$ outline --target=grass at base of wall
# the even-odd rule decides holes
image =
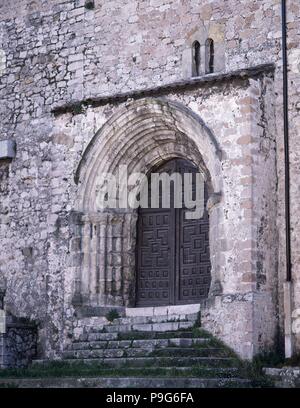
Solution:
[[[56,378],[71,377],[75,378],[82,377],[152,377],[170,378],[172,377],[215,378],[242,378],[251,380],[252,387],[273,387],[273,382],[262,373],[261,365],[253,364],[249,362],[244,362],[237,360],[237,370],[233,371],[227,370],[223,367],[216,367],[212,369],[202,366],[195,366],[185,370],[178,369],[174,367],[170,368],[164,367],[154,367],[131,368],[125,367],[115,368],[109,368],[103,364],[97,363],[88,366],[80,362],[71,365],[64,362],[50,362],[46,365],[39,367],[31,367],[27,369],[4,369],[0,370],[0,379],[13,378]]]
[[[196,366],[184,371],[179,369],[162,367],[153,368],[149,367],[137,368],[108,368],[95,365],[87,367],[79,364],[75,367],[62,364],[60,365],[54,365],[50,364],[46,367],[37,369],[12,369],[0,370],[0,378],[43,378],[82,377],[163,377],[167,378],[176,377],[210,378],[231,378],[237,376],[233,373],[226,373],[218,369],[207,370],[206,367]]]

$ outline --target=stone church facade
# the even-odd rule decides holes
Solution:
[[[38,325],[38,355],[49,359],[59,357],[74,335],[114,307],[121,313],[126,309],[144,305],[137,290],[141,277],[137,255],[143,236],[137,232],[140,214],[137,209],[116,210],[108,209],[99,210],[96,205],[97,175],[105,173],[117,174],[119,166],[126,165],[129,173],[140,172],[147,174],[174,159],[189,161],[205,174],[207,193],[207,252],[210,276],[207,291],[201,299],[193,298],[192,286],[186,293],[186,298],[172,297],[163,302],[154,299],[146,304],[152,307],[179,304],[183,312],[193,303],[200,303],[201,325],[229,345],[243,358],[251,358],[256,354],[283,346],[285,337],[289,340],[294,353],[299,352],[300,287],[299,264],[299,222],[300,206],[298,198],[300,145],[299,140],[299,118],[300,54],[299,47],[300,3],[295,0],[287,1],[287,20],[289,79],[289,100],[292,281],[286,285],[285,235],[285,193],[281,34],[281,5],[279,0],[206,0],[85,1],[81,0],[20,0],[13,2],[0,2],[0,93],[1,97],[0,224],[0,283],[5,289],[6,311],[19,318],[25,317]],[[181,288],[174,266],[167,264],[174,277],[174,293]]]

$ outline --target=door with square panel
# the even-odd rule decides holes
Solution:
[[[166,173],[170,175],[176,172],[182,176],[181,198],[182,202],[181,208],[174,204],[175,191],[173,182],[170,186],[170,206],[165,209],[162,197],[162,187],[159,192],[159,208],[151,208],[151,182],[148,183],[149,208],[139,208],[139,213],[137,225],[136,262],[137,289],[136,294],[136,306],[157,306],[196,303],[208,296],[211,279],[210,270],[209,239],[209,218],[206,210],[207,192],[206,186],[204,186],[204,213],[200,219],[187,219],[186,214],[187,209],[184,205],[184,173],[192,173],[192,179],[193,195],[196,188],[196,179],[195,174],[200,171],[189,161],[181,159],[174,159],[169,161],[154,171],[158,173]]]

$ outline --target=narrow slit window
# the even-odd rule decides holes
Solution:
[[[85,5],[84,5],[86,9],[91,10],[95,8],[95,5],[94,0],[85,0]]]
[[[192,53],[192,76],[195,77],[200,75],[200,43],[197,41],[196,40],[193,44]]]
[[[206,47],[206,72],[207,74],[215,72],[214,71],[214,41],[210,38],[206,40],[205,49]]]

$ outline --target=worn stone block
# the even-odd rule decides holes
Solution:
[[[1,140],[0,143],[0,160],[7,159],[11,159],[15,158],[16,154],[16,145],[15,141],[11,140]]]

